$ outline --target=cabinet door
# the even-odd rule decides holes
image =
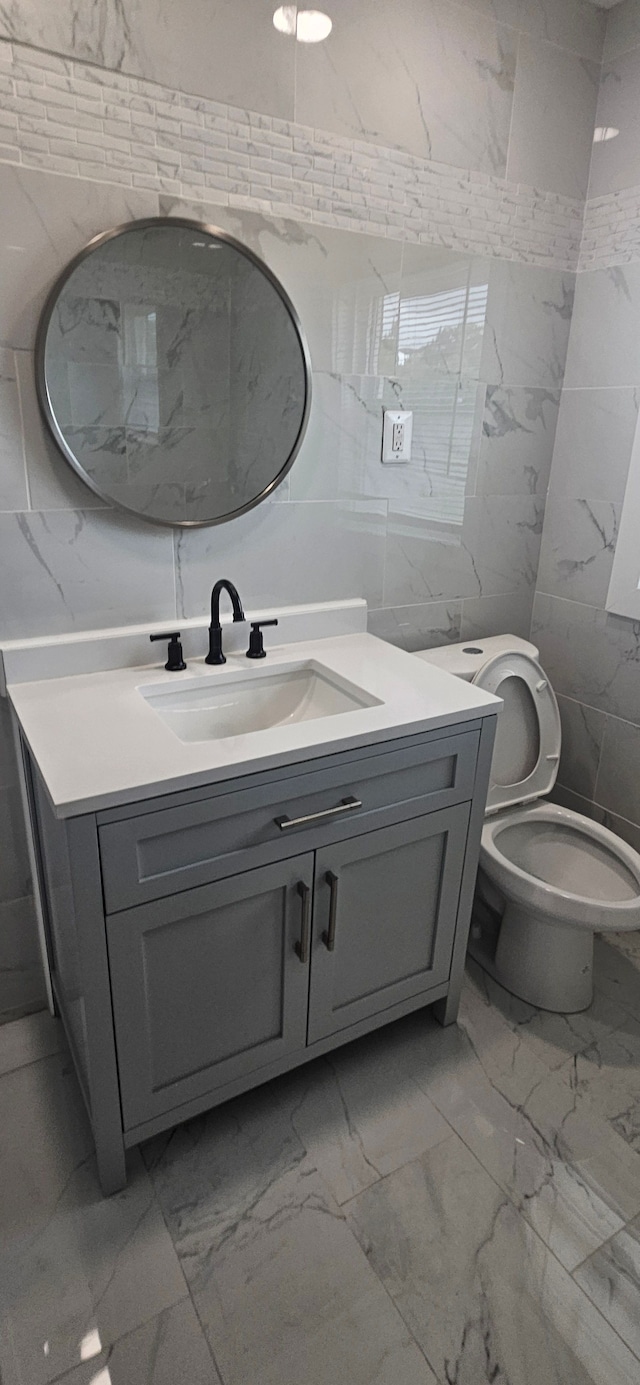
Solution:
[[[468,803],[335,844],[317,854],[308,1039],[310,1043],[333,1034],[448,980],[469,816]]]
[[[310,931],[313,853],[307,854],[109,917],[107,926],[119,1068],[125,1129],[132,1128],[305,1046],[309,965],[301,942],[305,927]]]

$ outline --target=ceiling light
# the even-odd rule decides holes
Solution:
[[[593,142],[596,143],[606,142],[618,136],[620,132],[618,128],[606,126],[607,127],[596,127],[594,133]]]
[[[294,5],[286,5],[277,8],[273,16],[273,23],[275,28],[280,32],[290,36],[294,36],[296,32],[296,25],[297,7]]]
[[[284,5],[275,10],[273,17],[274,27],[280,32],[290,36],[295,36],[298,42],[311,43],[320,42],[327,38],[332,29],[332,21],[328,15],[323,12],[315,10],[299,9],[294,5]]]
[[[315,10],[298,10],[296,29],[296,37],[299,42],[308,43],[320,42],[327,38],[332,29],[332,22],[329,16],[322,12]]]

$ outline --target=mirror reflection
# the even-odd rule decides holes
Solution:
[[[55,289],[43,317],[37,351],[39,396],[45,417],[63,453],[91,488],[105,499],[156,522],[168,524],[210,524],[229,519],[265,499],[286,475],[302,440],[310,403],[310,377],[305,342],[293,307],[272,273],[248,250],[226,234],[188,221],[169,219],[135,223],[96,239],[69,269]]]

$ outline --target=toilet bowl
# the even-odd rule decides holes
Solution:
[[[419,653],[419,657],[451,671],[502,697],[480,854],[480,866],[469,950],[478,962],[513,994],[541,1008],[566,1013],[587,1009],[593,997],[593,933],[640,929],[640,855],[606,827],[546,799],[556,782],[561,744],[560,716],[553,688],[538,661],[536,647],[514,637],[501,636],[469,644],[458,644]]]

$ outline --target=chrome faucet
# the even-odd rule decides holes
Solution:
[[[222,630],[220,622],[220,594],[225,589],[231,599],[234,622],[245,622],[245,617],[241,601],[236,588],[233,583],[226,579],[220,579],[213,587],[211,597],[211,623],[209,629],[209,652],[205,659],[208,664],[220,665],[226,662],[222,647]]]

